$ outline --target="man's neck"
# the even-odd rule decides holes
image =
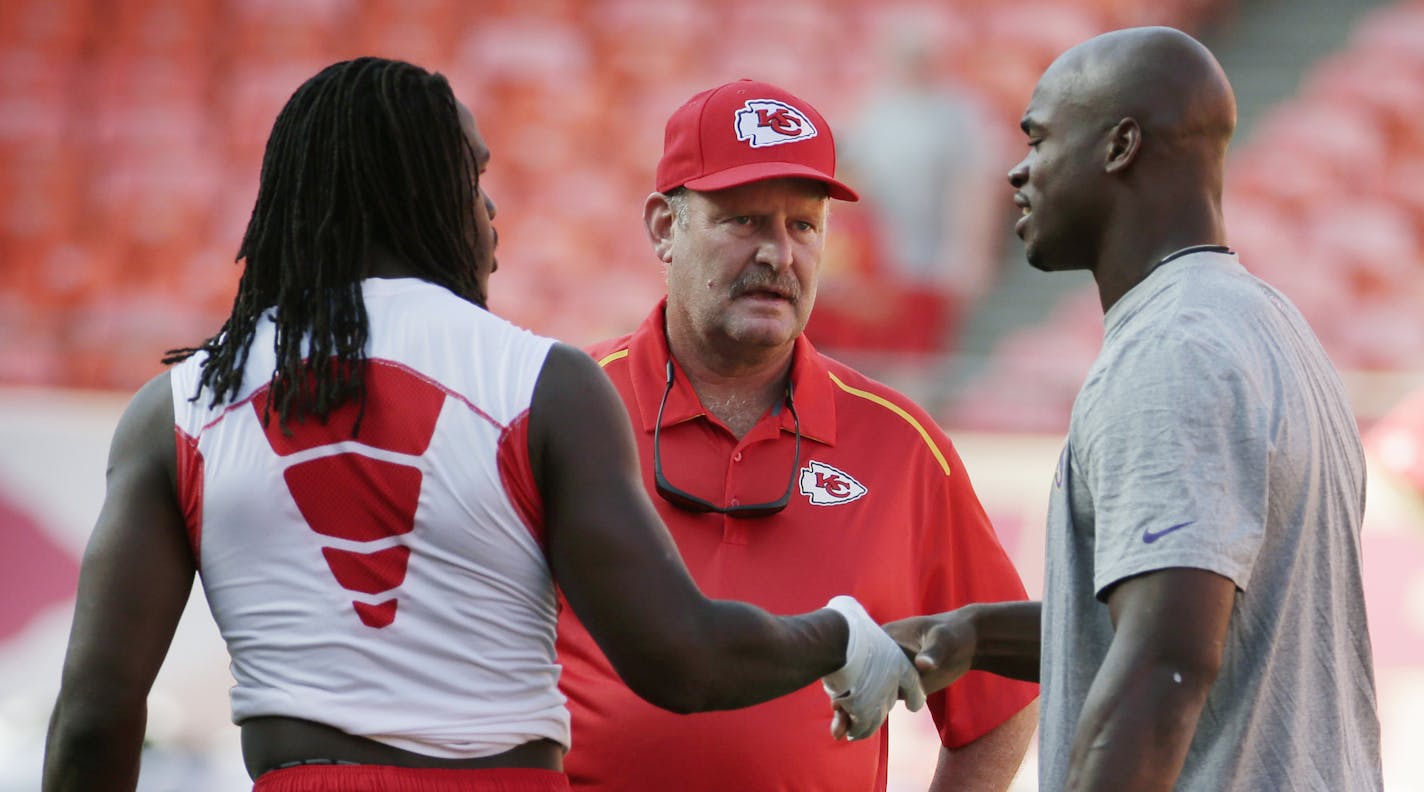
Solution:
[[[363,277],[372,278],[422,278],[424,274],[403,259],[392,254],[388,251],[381,247],[373,245],[364,265]]]
[[[1225,229],[1220,213],[1209,206],[1197,212],[1180,211],[1150,213],[1145,217],[1123,219],[1115,225],[1122,233],[1109,236],[1093,271],[1104,313],[1108,312],[1120,298],[1151,274],[1163,257],[1187,247],[1210,244],[1226,245]]]
[[[789,378],[794,342],[782,348],[765,350],[765,354],[749,354],[743,349],[730,354],[716,354],[703,345],[669,332],[668,339],[670,351],[689,381],[703,406],[729,428],[738,439],[746,435],[769,409],[780,402],[784,396]]]

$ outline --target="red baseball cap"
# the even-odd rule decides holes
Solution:
[[[834,178],[836,158],[834,140],[829,126],[814,107],[779,87],[745,78],[696,94],[672,114],[666,125],[664,151],[656,172],[656,189],[662,193],[681,186],[700,191],[714,191],[772,178],[801,177],[826,183],[831,198],[857,202],[857,193]]]

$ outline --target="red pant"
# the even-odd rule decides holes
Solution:
[[[256,781],[253,792],[568,792],[570,787],[565,773],[550,770],[506,768],[481,770],[421,769],[376,765],[304,765],[265,772]]]

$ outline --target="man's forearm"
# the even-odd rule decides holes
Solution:
[[[925,693],[933,693],[951,684],[969,670],[980,670],[1019,680],[1038,682],[1041,642],[1041,603],[1035,600],[969,604],[954,610],[923,616],[910,617],[886,624],[884,628],[915,661]]]
[[[942,748],[935,774],[929,787],[929,792],[1001,792],[1009,787],[1020,767],[1037,724],[1038,704],[1036,700],[973,742],[955,749]]]
[[[692,676],[703,681],[704,696],[690,711],[720,710],[747,706],[798,689],[839,668],[845,663],[848,627],[844,618],[828,609],[799,615],[777,617],[741,602],[722,600],[710,602],[707,608],[717,615],[699,630],[703,641],[696,657],[700,670]]]
[[[1015,601],[1016,602],[979,603],[965,607],[973,624],[976,638],[975,649],[970,668],[1025,681],[1039,682],[1041,646],[1041,601]]]
[[[75,715],[61,701],[52,718],[45,751],[42,788],[46,792],[121,790],[133,790],[137,784],[140,756],[146,721],[146,708],[121,714],[117,710],[106,717],[87,719],[82,715]]]
[[[1105,676],[1101,671],[1089,694],[1073,742],[1067,790],[1131,789],[1135,792],[1169,792],[1175,785],[1193,736],[1211,681],[1181,669],[1158,665],[1137,673]]]

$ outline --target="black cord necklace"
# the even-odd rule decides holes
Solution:
[[[1163,257],[1155,264],[1149,272],[1179,258],[1192,254],[1202,252],[1211,252],[1229,254],[1235,253],[1229,246],[1215,244],[1202,244],[1182,248]]]

